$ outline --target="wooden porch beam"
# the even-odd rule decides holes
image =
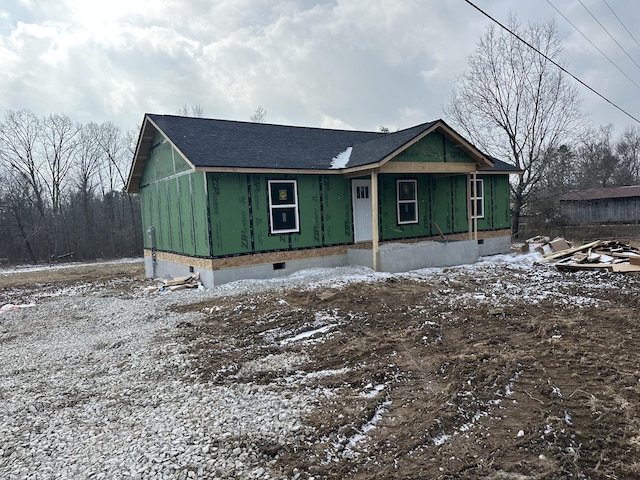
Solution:
[[[461,162],[389,162],[378,169],[379,173],[464,173],[468,173],[476,171],[477,166],[475,163]]]

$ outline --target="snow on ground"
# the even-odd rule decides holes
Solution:
[[[89,267],[99,265],[112,265],[142,262],[142,258],[124,258],[122,259],[112,260],[104,262],[94,262],[60,263],[32,265],[28,264],[22,265],[16,265],[6,268],[0,267],[0,275],[9,275],[17,273],[33,272],[51,270],[67,269],[81,267]]]

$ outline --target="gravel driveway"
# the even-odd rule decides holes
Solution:
[[[106,286],[96,288],[88,284],[84,288],[68,289],[38,300],[35,306],[1,314],[0,324],[0,479],[161,478],[282,478],[270,470],[273,459],[262,456],[255,443],[283,445],[301,432],[300,415],[310,408],[314,399],[303,393],[243,383],[228,387],[207,385],[192,379],[189,357],[172,338],[171,332],[177,324],[195,318],[197,313],[176,314],[166,309],[172,305],[211,298],[211,292],[176,292],[166,295],[122,295]],[[275,282],[264,288],[279,288]]]

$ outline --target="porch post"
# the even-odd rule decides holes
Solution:
[[[372,214],[372,266],[374,271],[377,271],[377,256],[379,247],[378,206],[378,178],[377,171],[375,168],[371,173],[371,192]]]
[[[473,191],[474,201],[472,202],[473,206],[473,224],[474,238],[477,242],[478,237],[477,226],[478,219],[477,218],[477,190],[477,171],[472,172],[473,187]]]
[[[468,223],[468,230],[469,240],[473,240],[473,217],[471,197],[472,195],[471,187],[472,189],[471,173],[467,173],[466,178],[467,176],[467,186],[468,184],[467,193],[467,201]]]

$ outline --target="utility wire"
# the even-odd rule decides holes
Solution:
[[[498,25],[517,39],[533,50],[558,68],[563,72],[571,77],[583,86],[618,110],[623,113],[636,122],[640,124],[640,120],[604,96],[574,75],[561,65],[556,62],[540,51],[513,31],[512,31],[479,7],[469,0],[463,0],[468,4],[485,16]]]
[[[582,1],[583,0],[578,0],[583,7],[589,14],[600,26],[618,46],[635,65],[640,69],[640,66],[627,51],[614,37],[607,29],[594,15]]]
[[[611,12],[616,18],[629,35],[631,37],[638,47],[640,47],[640,43],[638,43],[638,42],[631,32],[622,21],[612,8],[607,1],[608,0],[603,0]]]
[[[587,41],[604,57],[623,75],[632,83],[638,88],[640,89],[640,85],[636,82],[625,72],[608,56],[597,46],[568,18],[554,5],[552,4],[550,0],[546,0],[549,5],[559,14]]]

